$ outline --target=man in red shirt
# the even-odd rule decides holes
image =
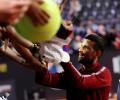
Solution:
[[[65,89],[67,94],[67,100],[108,100],[108,98],[111,86],[111,74],[109,70],[105,67],[100,65],[98,61],[103,52],[104,47],[103,44],[103,39],[97,35],[93,34],[86,36],[84,40],[82,41],[81,46],[79,50],[79,55],[78,60],[80,64],[81,62],[81,66],[79,71],[73,66],[71,62],[61,62],[61,64],[64,70],[65,71],[61,73],[57,73],[53,74],[49,72],[48,71],[48,70],[44,68],[43,67],[41,71],[38,71],[37,70],[35,79],[37,83],[42,85],[51,87]]]

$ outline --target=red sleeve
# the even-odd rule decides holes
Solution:
[[[41,70],[43,71],[36,72],[35,77],[35,79],[36,83],[47,86],[51,87],[64,89],[65,87],[64,77],[64,73],[58,73],[54,74],[47,71],[49,70],[46,69]]]
[[[71,64],[73,63],[68,62],[70,63],[61,63],[61,65],[62,65],[65,72],[66,76],[71,78],[72,85],[74,85],[71,87],[77,88],[86,89],[101,88],[99,87],[111,86],[111,76],[110,71],[106,68],[104,66],[104,68],[101,72],[92,74],[90,75],[83,75]]]

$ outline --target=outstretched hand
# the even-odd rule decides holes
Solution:
[[[5,24],[3,25],[10,24],[14,24],[18,22],[24,15],[24,14],[27,10],[31,2],[29,1],[31,0],[0,0],[0,24]]]
[[[70,31],[74,30],[73,29],[73,26],[72,21],[68,20],[63,20],[63,25],[65,28],[66,29]]]
[[[17,34],[14,28],[15,27],[9,26],[5,27],[0,27],[0,33],[1,37],[0,38],[4,38],[2,37],[6,34],[5,33],[7,34],[7,39],[11,39],[10,40],[12,43],[15,50],[17,50],[17,51],[19,55],[18,57],[16,54],[13,54],[15,53],[11,50],[9,51],[12,52],[13,52],[11,55],[8,51],[7,53],[8,49],[8,47],[6,39],[6,38],[5,36],[4,47],[5,48],[1,49],[1,51],[2,52],[6,55],[13,59],[15,61],[21,64],[26,66],[28,68],[35,70],[41,70],[42,68],[46,68],[47,70],[47,62],[39,53],[39,47],[35,46],[32,48],[31,49],[26,46],[26,45],[31,44],[29,45],[33,45],[33,43],[24,39]],[[0,45],[1,46],[3,45],[2,41],[0,41],[1,44]],[[23,58],[26,61],[24,62],[23,63]],[[36,55],[37,53],[37,57]]]
[[[27,14],[31,19],[35,26],[40,24],[43,25],[47,23],[49,18],[50,18],[50,17],[47,12],[44,11],[44,9],[41,9],[40,6],[41,5],[44,3],[42,0],[35,0],[37,1],[32,4],[31,5],[28,10],[27,13]]]

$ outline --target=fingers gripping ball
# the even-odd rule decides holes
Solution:
[[[20,36],[21,35],[25,38],[33,42],[41,42],[51,39],[57,32],[61,24],[61,17],[59,9],[55,2],[54,2],[51,0],[44,0],[44,2],[41,6],[40,4],[40,8],[47,12],[50,17],[48,20],[48,23],[47,23],[43,25],[39,25],[35,26],[32,22],[32,21],[29,16],[25,15],[17,25],[15,26],[17,31],[18,31],[19,34],[20,32]]]

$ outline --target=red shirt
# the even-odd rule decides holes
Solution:
[[[37,83],[43,85],[52,87],[57,88],[67,89],[66,90],[67,96],[67,100],[108,100],[108,98],[111,86],[111,74],[109,70],[105,67],[101,67],[98,63],[91,66],[92,69],[88,71],[84,70],[79,70],[79,71],[73,66],[71,62],[67,63],[61,63],[62,66],[65,72],[59,73],[54,74],[50,73],[45,69],[39,72],[36,72],[36,77],[35,79]]]

